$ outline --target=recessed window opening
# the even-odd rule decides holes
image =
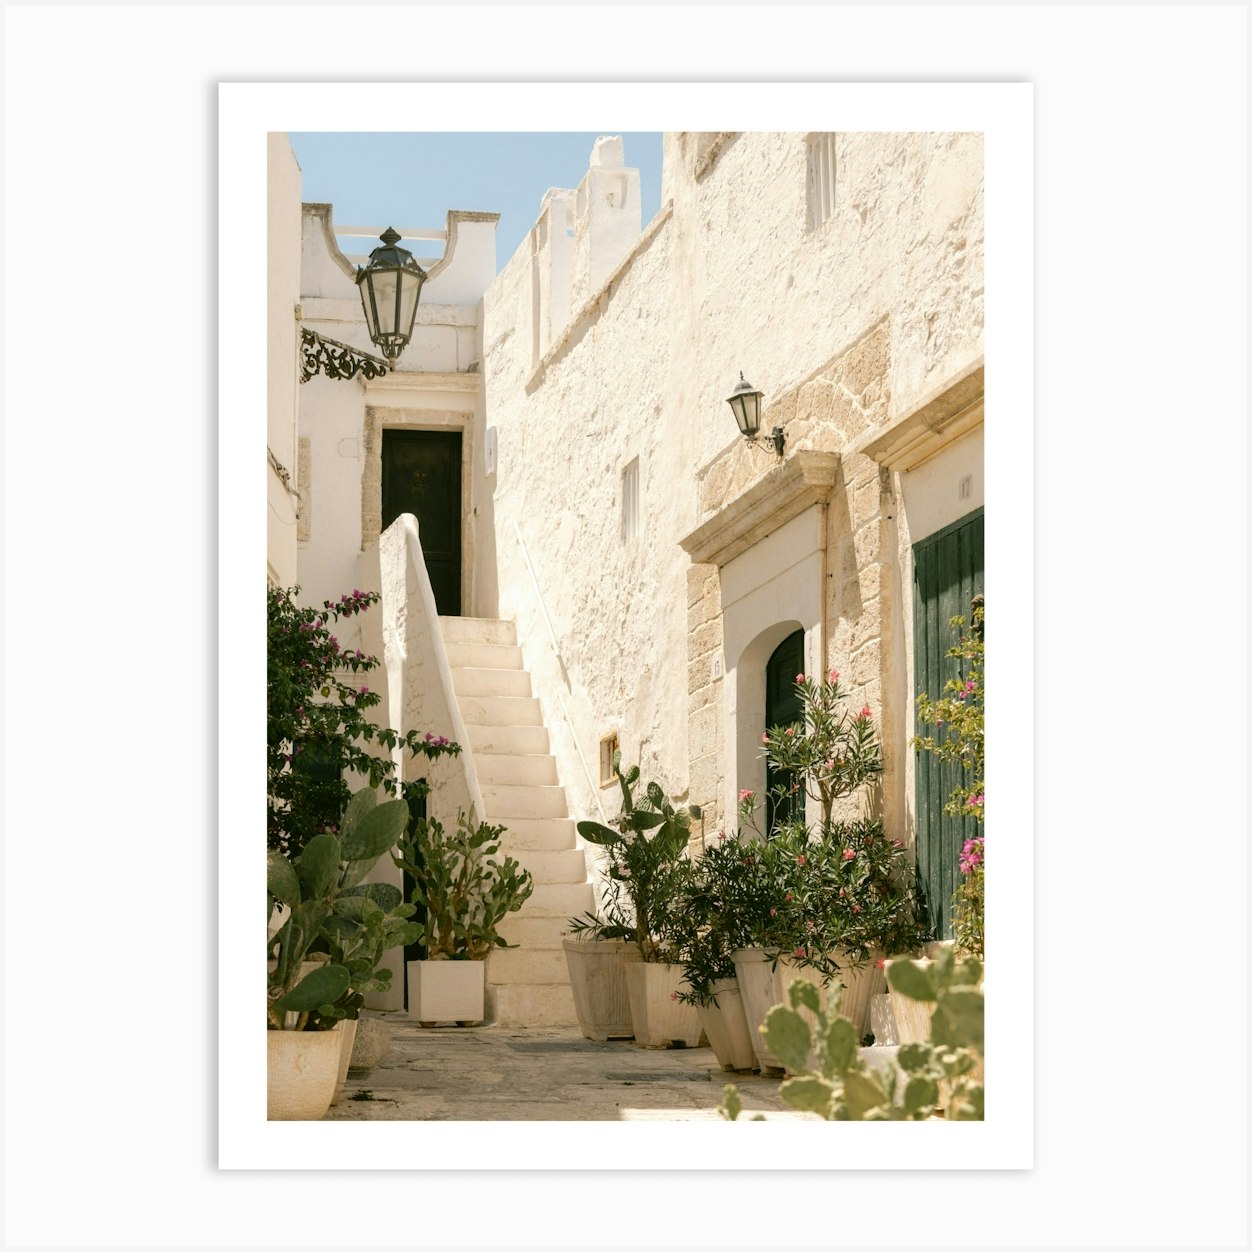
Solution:
[[[837,135],[832,132],[813,135],[808,140],[807,160],[808,178],[808,223],[810,231],[815,229],[827,220],[834,211],[836,178],[835,141]]]
[[[637,537],[639,530],[639,462],[637,457],[626,466],[622,476],[622,492],[621,535],[623,544],[628,543]]]

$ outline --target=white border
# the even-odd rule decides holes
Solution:
[[[798,1158],[823,1169],[1024,1169],[1033,1163],[1033,1010],[1030,978],[998,979],[988,1007],[990,1109],[985,1123],[956,1126],[841,1126],[788,1122],[745,1129],[721,1123],[594,1123],[595,1152],[570,1152],[561,1145],[583,1126],[575,1123],[358,1122],[272,1123],[265,1121],[263,1036],[256,1024],[255,937],[238,919],[252,916],[263,813],[257,801],[263,643],[250,596],[252,572],[263,568],[265,535],[252,454],[265,423],[265,140],[267,131],[376,130],[379,117],[435,117],[447,101],[447,87],[429,84],[318,84],[223,84],[220,89],[220,481],[222,709],[221,737],[220,1164],[225,1169],[453,1169],[480,1158],[484,1136],[491,1138],[493,1168],[532,1169],[538,1159],[562,1170],[651,1168],[659,1160],[724,1161],[738,1139],[749,1133],[768,1148],[723,1168],[790,1170]],[[997,970],[1031,969],[1032,673],[1033,622],[1031,448],[1033,392],[1032,88],[1027,84],[874,84],[776,83],[747,97],[736,83],[650,84],[646,91],[624,92],[610,83],[479,84],[443,129],[540,131],[571,128],[570,100],[578,100],[578,130],[980,131],[986,138],[987,440],[988,587],[995,600],[996,667],[989,772],[996,781],[996,826],[1015,835],[997,843],[989,918]],[[237,506],[256,497],[257,509]]]

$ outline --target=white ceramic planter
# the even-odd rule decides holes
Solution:
[[[331,1104],[336,1105],[339,1101],[346,1082],[347,1074],[357,1031],[358,1023],[356,1019],[345,1019],[338,1024],[337,1031],[341,1037],[340,1059],[337,1079]]]
[[[770,1008],[776,1003],[774,974],[764,948],[749,948],[736,951],[732,954],[749,1036],[759,1067],[763,1070],[782,1071],[782,1064],[767,1047],[759,1030]]]
[[[634,1033],[626,975],[627,966],[640,960],[637,946],[624,940],[589,939],[564,939],[563,945],[577,1017],[584,1037],[601,1043],[611,1038],[631,1038]]]
[[[325,1116],[334,1096],[342,1047],[340,1023],[331,1031],[267,1030],[268,1061],[267,1116],[269,1120],[319,1120]]]
[[[485,961],[407,961],[408,1017],[426,1026],[442,1022],[454,1022],[461,1024],[480,1022],[485,1019]]]
[[[696,1006],[697,1017],[721,1068],[726,1071],[748,1071],[757,1067],[757,1058],[749,1030],[737,978],[715,981],[710,987],[716,1002]]]
[[[689,1047],[699,1046],[701,1037],[701,1023],[695,1007],[674,998],[683,988],[683,966],[639,961],[626,964],[626,979],[635,1044],[644,1047],[663,1047],[677,1042]]]

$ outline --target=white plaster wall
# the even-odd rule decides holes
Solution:
[[[296,313],[300,289],[301,214],[300,203],[300,172],[286,135],[272,132],[267,138],[267,226],[269,243],[267,269],[267,443],[270,453],[288,473],[286,482],[272,464],[267,468],[267,561],[269,578],[281,587],[291,586],[297,580],[296,495],[298,487],[297,410],[299,328]]]

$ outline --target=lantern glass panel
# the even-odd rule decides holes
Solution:
[[[405,273],[400,276],[401,280],[399,306],[399,315],[395,331],[407,341],[411,331],[422,283],[417,274]]]
[[[376,271],[367,280],[372,286],[378,322],[378,326],[371,326],[371,337],[393,335],[395,330],[397,275],[395,271]]]

